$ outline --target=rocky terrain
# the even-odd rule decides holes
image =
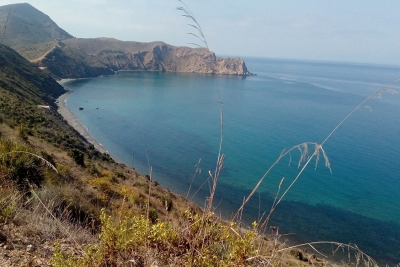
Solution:
[[[61,28],[46,15],[26,3],[9,5],[0,7],[0,29],[5,29],[2,39],[3,44],[10,46],[27,59],[50,72],[56,78],[79,78],[113,74],[120,70],[136,70],[203,73],[207,74],[252,75],[247,69],[245,62],[239,58],[220,58],[206,48],[177,47],[161,42],[155,42],[145,43],[129,41],[122,41],[110,38],[75,38]]]

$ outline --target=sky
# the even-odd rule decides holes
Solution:
[[[202,29],[210,49],[218,55],[225,56],[257,57],[367,63],[400,65],[400,1],[396,0],[377,1],[373,0],[250,0],[184,0],[196,18]],[[182,12],[175,9],[183,4],[177,0],[24,0],[46,14],[62,28],[74,36],[82,38],[111,37],[121,40],[142,42],[159,41],[178,46],[194,46],[189,43],[203,44],[195,36],[186,33],[197,33],[195,29],[187,24],[193,22],[182,16]],[[0,0],[0,5],[22,2],[11,0]]]

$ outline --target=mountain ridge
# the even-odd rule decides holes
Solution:
[[[3,44],[11,47],[19,53],[30,49],[36,45],[74,37],[62,29],[47,15],[27,3],[22,3],[20,4],[12,4],[0,7],[0,26]],[[24,57],[30,60],[29,55],[25,53]]]
[[[150,42],[122,41],[112,38],[105,37],[97,38],[75,38],[60,27],[47,15],[28,4],[23,4],[14,4],[0,7],[0,29],[5,29],[2,37],[3,43],[11,47],[27,59],[49,72],[56,78],[78,78],[108,75],[120,70],[143,70],[177,72],[189,72],[213,74],[244,75],[242,76],[252,75],[247,69],[245,62],[239,58],[219,58],[212,52],[204,48],[193,48],[182,46],[173,46],[160,41]]]

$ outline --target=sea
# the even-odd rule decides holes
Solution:
[[[63,85],[71,92],[66,101],[66,105],[94,138],[105,148],[114,159],[134,168],[143,174],[150,174],[160,185],[186,197],[203,208],[210,193],[211,182],[210,175],[215,172],[220,145],[222,140],[221,152],[225,157],[213,202],[216,213],[227,219],[231,218],[268,169],[278,160],[278,164],[265,176],[260,186],[241,213],[240,218],[244,228],[254,221],[263,221],[271,209],[271,204],[289,189],[271,215],[268,225],[277,227],[281,238],[289,242],[334,241],[357,245],[361,250],[383,262],[400,263],[400,97],[396,92],[400,92],[400,66],[257,58],[244,58],[248,69],[256,75],[247,77],[223,75],[139,71],[135,72],[119,72],[115,75],[69,81]],[[308,143],[306,161],[314,152],[317,144],[323,143],[319,158],[314,157],[296,180],[305,162],[300,162],[304,143]],[[295,148],[279,160],[280,154]]]

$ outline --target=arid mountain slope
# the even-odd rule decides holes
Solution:
[[[62,41],[66,47],[75,49],[97,58],[102,63],[114,71],[121,70],[152,70],[178,72],[212,73],[242,75],[250,75],[243,60],[239,58],[233,58],[223,59],[215,56],[215,54],[203,48],[177,47],[160,42],[143,43],[137,42],[126,42],[108,38],[84,39],[73,38]]]
[[[15,50],[29,60],[36,58],[44,54],[45,52],[54,47],[58,40],[69,38],[73,37],[58,26],[50,17],[26,3],[20,4],[13,4],[0,7],[0,31],[2,42],[2,44],[12,47]]]
[[[10,46],[27,59],[48,70],[55,78],[78,78],[112,74],[119,70],[141,70],[207,73],[239,75],[251,75],[242,59],[238,58],[229,58],[225,59],[216,57],[214,53],[202,48],[177,47],[160,42],[145,43],[129,41],[121,41],[110,38],[94,38],[90,39],[80,38],[74,38],[68,33],[60,28],[46,15],[28,4],[15,4],[0,7],[0,33],[5,32],[2,36],[3,44]]]

